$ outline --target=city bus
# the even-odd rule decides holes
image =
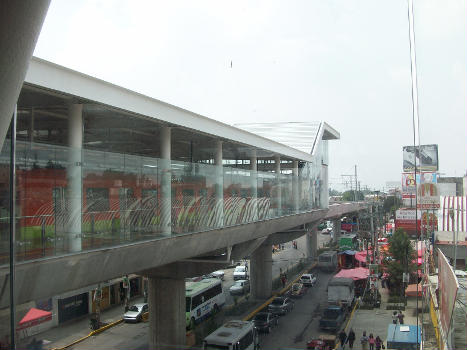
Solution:
[[[318,267],[323,271],[335,271],[337,268],[338,263],[337,262],[337,252],[335,251],[326,251],[319,255],[318,260]]]
[[[203,350],[254,350],[259,349],[258,339],[258,335],[255,329],[253,322],[236,320],[231,320],[206,337],[203,341]]]
[[[211,314],[217,312],[225,303],[225,296],[222,289],[221,280],[216,278],[209,278],[196,282],[189,281],[185,283],[186,293],[186,323],[187,327],[192,329],[194,325]]]

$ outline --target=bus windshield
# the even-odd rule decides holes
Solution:
[[[191,310],[191,297],[186,297],[186,312],[190,312]]]

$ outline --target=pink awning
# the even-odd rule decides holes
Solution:
[[[338,277],[351,278],[354,280],[360,280],[365,279],[367,278],[369,274],[369,270],[367,268],[359,267],[358,268],[352,269],[344,269],[334,276],[334,277]]]
[[[18,330],[20,330],[37,325],[44,322],[52,320],[52,314],[51,312],[38,309],[34,308],[31,308],[19,323],[17,329]]]
[[[366,251],[360,251],[355,254],[355,259],[360,262],[366,263],[366,258],[367,254]],[[370,262],[373,258],[372,254],[372,250],[369,250],[368,253],[370,256]]]

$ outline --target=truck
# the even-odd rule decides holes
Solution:
[[[335,271],[337,268],[337,252],[335,251],[326,251],[319,255],[318,260],[318,266],[320,270],[325,271]]]
[[[339,250],[341,251],[350,250],[354,250],[358,249],[359,243],[358,244],[358,239],[356,234],[345,234],[340,237],[339,242]]]
[[[329,282],[327,287],[328,297],[328,305],[337,305],[345,307],[349,310],[353,304],[355,297],[355,288],[353,279],[349,278],[337,277],[333,277]]]
[[[342,325],[346,318],[347,313],[344,307],[337,305],[329,305],[324,311],[320,319],[319,324],[320,329],[325,330],[331,331],[335,332],[340,329]]]

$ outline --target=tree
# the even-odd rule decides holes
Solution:
[[[346,201],[354,201],[355,199],[354,189],[350,191],[347,191],[342,194],[343,200]],[[364,200],[364,196],[362,192],[361,191],[357,191],[357,200]]]
[[[389,275],[389,280],[391,284],[391,289],[395,294],[399,294],[399,292],[405,290],[403,283],[403,272],[413,273],[417,268],[416,263],[413,262],[416,258],[415,251],[407,234],[404,230],[399,228],[395,232],[388,240],[389,246],[389,251],[385,255],[383,264],[386,268],[386,271]]]
[[[389,213],[389,214],[393,215],[398,208],[399,208],[401,204],[401,200],[398,197],[394,196],[388,196],[384,199],[383,206],[383,210],[385,214]]]

